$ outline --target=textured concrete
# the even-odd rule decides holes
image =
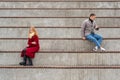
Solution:
[[[9,80],[7,79],[12,80],[119,80],[120,70],[112,69],[106,69],[108,70],[100,69],[31,69],[27,68],[29,69],[0,69],[0,73],[3,73],[1,74],[0,75],[0,79],[3,80]]]
[[[81,28],[36,28],[41,39],[42,38],[81,38]],[[28,34],[28,32],[29,28],[0,28],[0,35],[1,33],[0,38],[27,38]],[[120,28],[100,28],[98,32],[97,30],[96,33],[104,37],[105,38],[120,38]]]
[[[86,51],[90,50],[90,52],[95,45],[93,44],[95,43],[88,42],[90,41],[76,40],[41,40],[40,43],[41,47],[41,51]],[[24,48],[27,44],[27,40],[0,40],[0,46],[1,44],[0,49],[2,51],[18,51]],[[119,51],[120,47],[120,40],[107,40],[103,41],[103,42],[102,46],[106,48],[107,51]]]
[[[75,27],[73,26],[77,27],[80,27],[82,23],[85,19],[88,19],[86,18],[0,18],[0,23],[1,25],[0,26],[27,26],[29,24],[37,26],[70,26]],[[97,18],[96,21],[99,26],[104,26],[108,27],[109,26],[114,27],[112,26],[116,27],[119,27],[120,25],[120,24],[118,24],[120,20],[120,18]]]
[[[99,65],[104,66],[108,66],[112,65],[110,66],[117,65],[115,66],[119,65],[120,67],[120,60],[119,58],[120,54],[116,53],[81,53],[83,54],[79,53],[78,54],[76,53],[36,53],[36,57],[33,60],[34,66],[39,66],[37,65],[42,66],[84,66],[82,65],[87,66],[99,66]],[[19,63],[19,62],[23,61],[23,58],[20,57],[20,53],[1,53],[0,56],[0,66],[3,65],[7,66],[18,65]]]
[[[39,3],[39,1],[48,2],[56,2],[54,1],[61,2],[61,1],[64,2],[62,1],[69,2],[75,2],[80,1],[81,2],[82,1],[83,3],[83,0],[78,0],[77,1],[75,0],[76,1],[71,0],[67,1],[69,0],[38,0],[40,1],[36,0],[17,0],[17,3],[18,2],[22,2],[20,1],[24,2],[22,1],[31,2],[29,1],[36,2],[38,1]],[[89,2],[93,1],[97,2],[96,1],[104,2],[109,1],[114,1],[112,0],[84,0],[85,1],[91,1]],[[0,2],[4,2],[9,0],[1,0]],[[12,1],[8,1],[11,2],[16,1],[16,0],[10,0]],[[113,0],[116,1],[118,2],[118,0]]]
[[[35,11],[31,10],[1,10],[0,13],[0,17],[3,16],[12,17],[16,16],[21,17],[25,17],[23,16],[28,17],[32,17],[30,16],[35,17],[88,17],[90,13],[94,13],[98,16],[96,17],[116,17],[120,16],[120,14],[117,13],[120,13],[120,10],[96,10],[92,9],[94,10],[33,10]]]
[[[15,16],[18,17],[22,16],[29,17],[27,16],[33,17],[31,16],[40,17],[78,17],[76,16],[83,17],[87,17],[91,13],[96,13],[98,17],[109,17],[107,18],[97,18],[97,21],[96,19],[98,25],[104,27],[120,27],[119,23],[120,19],[118,18],[111,18],[114,17],[118,17],[120,16],[119,11],[120,13],[120,10],[112,8],[120,8],[120,2],[107,2],[108,0],[105,0],[106,2],[101,2],[98,0],[99,2],[84,2],[85,0],[81,2],[0,2],[0,8],[4,8],[0,12],[0,17],[4,16],[5,17]],[[118,69],[42,69],[34,68],[4,69],[0,68],[0,80],[120,80],[119,75],[120,77],[120,70]],[[118,53],[87,53],[83,54],[77,53],[79,54],[73,53],[38,53],[37,52],[36,57],[33,61],[35,66],[47,65],[48,66],[55,66],[59,65],[66,66],[82,66],[99,65],[103,66],[105,65],[109,66],[116,65],[116,66],[120,65],[120,54]],[[42,26],[42,27],[46,26],[55,27],[53,26],[66,27],[80,27],[82,22],[87,18],[0,18],[0,25],[1,27],[6,26],[10,27],[11,26],[30,26],[28,25]],[[41,50],[42,51],[86,51],[90,50],[91,52],[94,45],[94,44],[87,41],[79,40],[40,40]],[[80,38],[80,28],[56,28],[58,29],[52,28],[37,28],[40,36],[40,38]],[[27,40],[22,40],[16,39],[10,40],[8,39],[4,40],[0,39],[0,51],[21,51],[27,44]],[[22,38],[26,38],[27,36],[28,28],[0,28],[0,38]],[[7,66],[18,65],[19,62],[23,60],[20,57],[20,53],[0,53],[0,66],[3,65]],[[120,34],[119,28],[102,28],[98,33],[102,35],[106,38],[120,38],[119,34]],[[120,40],[115,40],[108,39],[110,40],[105,40],[103,41],[103,45],[106,49],[108,51],[119,51],[120,47]],[[44,8],[41,10],[22,10],[22,8]],[[62,10],[58,9],[52,10],[53,9],[47,10],[43,10],[46,8],[62,8],[60,9],[73,8],[70,10]],[[6,8],[21,8],[21,10],[18,9],[14,10],[4,10]],[[83,10],[78,8],[88,8],[90,9]],[[91,9],[93,8],[101,8],[103,9],[96,10],[98,9]],[[103,8],[110,8],[109,10]],[[63,1],[67,1],[65,0],[60,0]],[[76,1],[80,1],[82,0],[78,0]]]
[[[9,8],[7,7],[12,8],[119,8],[120,6],[119,5],[120,3],[118,2],[1,2],[0,5],[0,7],[5,8]]]

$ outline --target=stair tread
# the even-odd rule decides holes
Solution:
[[[78,54],[87,53],[85,54],[90,53],[100,53],[104,54],[104,53],[108,54],[109,53],[113,54],[116,53],[116,54],[120,53],[120,51],[97,51],[99,52],[91,51],[40,51],[37,53],[72,53],[70,54],[75,53],[80,53]],[[22,51],[0,51],[0,53],[20,53]]]
[[[20,68],[36,68],[34,69],[39,68],[37,69],[41,68],[50,69],[50,68],[57,69],[120,69],[120,66],[21,66],[17,65],[7,66],[3,65],[5,66],[0,66],[0,68],[17,68],[15,69]]]
[[[119,0],[113,0],[115,1],[111,0],[0,0],[0,2],[107,2],[105,1],[110,2],[120,2]]]

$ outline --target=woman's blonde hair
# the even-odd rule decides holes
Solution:
[[[34,33],[34,35],[37,35],[38,37],[38,32],[36,30],[34,26],[29,27],[31,28]],[[30,33],[30,28],[29,30],[29,35]]]

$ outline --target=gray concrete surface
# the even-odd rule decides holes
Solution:
[[[36,28],[36,29],[38,32],[40,38],[81,38],[81,28]],[[28,34],[29,28],[0,28],[0,38],[27,38],[28,36]],[[104,37],[102,38],[120,38],[120,28],[100,28],[98,32],[97,30],[96,33],[102,36]]]
[[[83,54],[79,53],[36,53],[36,57],[33,60],[34,67],[35,66],[114,66],[112,65],[116,66],[120,66],[120,58],[119,60],[120,54],[116,53],[81,53]],[[12,66],[20,64],[18,63],[24,60],[23,59],[23,58],[20,57],[20,53],[0,53],[0,66],[4,65],[5,66]]]
[[[31,69],[27,68],[29,69],[0,69],[0,73],[2,73],[0,77],[1,80],[9,80],[7,79],[12,80],[119,80],[120,70],[114,69],[105,69],[107,70],[101,69]]]
[[[1,25],[0,26],[27,26],[29,24],[37,26],[64,26],[71,27],[69,26],[74,27],[80,27],[82,23],[85,19],[88,19],[86,18],[0,18],[0,23]],[[120,25],[120,24],[118,24],[120,20],[120,18],[97,18],[96,21],[99,26],[103,26],[108,27],[108,26],[115,27],[119,27]]]
[[[36,16],[44,17],[42,16],[49,17],[72,17],[81,16],[88,17],[89,13],[93,12],[97,14],[98,16],[99,17],[118,17],[120,16],[119,11],[120,13],[120,10],[114,9],[112,9],[113,8],[120,8],[120,2],[112,2],[107,2],[109,0],[105,0],[106,2],[52,2],[0,2],[0,8],[3,8],[3,10],[0,10],[0,17],[3,16],[7,17],[14,16]],[[15,69],[4,69],[0,68],[0,80],[120,80],[119,75],[120,77],[120,70],[118,69],[39,69],[33,68],[35,69],[28,68],[24,69],[24,68],[19,69],[13,68]],[[77,53],[79,54],[73,53],[38,53],[33,61],[35,66],[42,65],[54,66],[56,65],[77,66],[82,65],[80,66],[89,65],[120,65],[120,54],[118,53],[89,53],[83,54]],[[53,26],[68,27],[80,27],[82,22],[87,18],[0,18],[0,25],[1,27],[6,26],[10,27],[11,26],[28,26],[29,24],[37,26],[48,26],[55,27]],[[95,45],[87,41],[77,40],[40,40],[41,50],[42,51],[86,51],[90,50],[91,51],[94,46]],[[68,28],[70,29],[62,28],[57,28],[59,29],[51,28],[52,29],[46,28],[39,28],[38,31],[41,39],[42,38],[79,38],[80,36],[80,28],[74,28],[76,29]],[[7,39],[8,40],[0,40],[0,51],[20,51],[26,46],[27,40],[14,40],[16,39],[11,40]],[[23,32],[23,28],[0,28],[0,38],[23,38],[27,37],[27,33],[28,29],[26,28]],[[3,65],[7,66],[18,65],[19,62],[23,60],[20,57],[20,53],[0,53],[0,66]],[[106,27],[120,27],[119,23],[120,19],[118,18],[98,18],[97,20],[96,20],[99,26]],[[106,38],[119,38],[120,29],[118,28],[102,28],[99,33],[105,37]],[[104,39],[102,47],[103,46],[105,47],[107,51],[119,51],[120,47],[120,40],[105,40]],[[79,10],[81,9],[75,10],[71,9],[71,10],[32,10],[34,11],[28,10],[4,10],[4,8],[64,8],[89,8],[93,10],[87,9],[89,10]],[[107,10],[107,9],[104,10],[100,9],[102,10],[93,9],[92,8],[111,8],[111,9]],[[82,0],[77,0],[80,1]],[[118,0],[113,0],[116,1]]]
[[[120,3],[118,2],[0,2],[0,7],[5,8],[119,8],[120,6],[119,5]]]
[[[88,17],[90,13],[94,13],[98,16],[96,17],[116,17],[120,16],[120,14],[117,13],[120,13],[120,10],[96,10],[92,9],[94,10],[33,10],[35,11],[31,10],[1,10],[0,13],[0,17],[4,16],[11,17],[15,17],[13,16],[20,17],[25,17],[23,16],[28,17]]]
[[[93,51],[91,50],[95,47],[94,43],[88,42],[90,41],[76,40],[40,40],[41,51]],[[1,44],[0,49],[2,51],[19,51],[24,48],[27,44],[27,40],[0,40],[0,46]],[[106,48],[107,51],[119,51],[120,47],[120,40],[104,40],[102,44],[103,47]]]

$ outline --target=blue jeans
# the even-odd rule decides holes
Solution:
[[[94,33],[92,33],[86,36],[87,41],[88,40],[94,42],[97,47],[100,48],[103,38],[101,36]]]

